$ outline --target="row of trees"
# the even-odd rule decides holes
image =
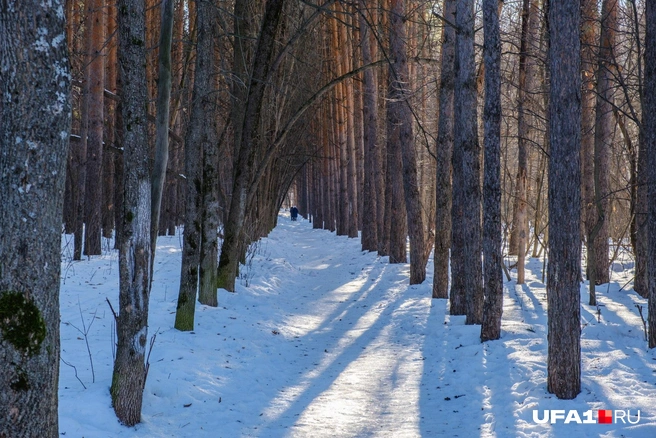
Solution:
[[[0,436],[57,436],[59,225],[75,235],[74,259],[101,253],[102,236],[114,236],[120,264],[117,350],[110,396],[118,417],[126,426],[139,422],[144,384],[149,301],[156,236],[184,224],[184,242],[176,329],[193,330],[196,296],[203,304],[218,305],[217,288],[233,291],[249,245],[270,231],[289,192],[315,227],[362,239],[362,249],[388,256],[391,263],[406,263],[409,236],[410,283],[424,282],[429,253],[434,246],[434,298],[450,298],[450,313],[465,315],[467,324],[481,324],[481,340],[499,339],[501,326],[503,253],[517,254],[517,282],[523,282],[525,255],[548,250],[549,352],[548,390],[561,398],[574,398],[580,390],[580,315],[581,241],[586,242],[591,304],[596,283],[607,281],[610,236],[617,248],[628,237],[636,257],[636,290],[649,298],[649,346],[656,347],[656,216],[656,173],[648,158],[656,144],[654,100],[656,69],[654,6],[603,0],[600,11],[595,1],[527,0],[514,4],[485,0],[479,15],[474,0],[445,0],[440,5],[417,0],[373,0],[312,2],[236,0],[79,0],[27,1],[0,10],[0,118],[0,229],[13,231],[0,235],[0,346],[3,357]]]

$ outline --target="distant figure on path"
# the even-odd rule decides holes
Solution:
[[[295,206],[294,206],[290,209],[291,219],[293,221],[297,221],[298,213],[298,208]]]

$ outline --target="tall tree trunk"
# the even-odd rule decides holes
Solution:
[[[116,174],[115,176],[116,148],[116,102],[111,99],[107,99],[105,106],[105,145],[110,147],[113,153],[103,153],[103,191],[102,214],[102,227],[103,237],[107,238],[111,238],[115,225],[115,195],[114,191]],[[107,6],[106,33],[108,40],[106,43],[107,47],[105,82],[105,89],[116,95],[117,77],[117,50],[115,33],[116,27],[116,6],[114,1],[110,1]]]
[[[157,96],[156,101],[156,124],[155,155],[151,183],[151,219],[150,232],[151,254],[150,278],[152,283],[154,260],[159,229],[160,213],[169,152],[169,134],[171,86],[172,82],[171,54],[174,14],[174,0],[162,0],[161,6],[162,10],[158,60]]]
[[[581,352],[580,345],[580,287],[579,283],[581,262],[580,227],[580,186],[581,178],[580,159],[581,113],[580,41],[580,7],[578,3],[567,0],[551,0],[549,13],[550,35],[549,63],[551,76],[549,125],[550,133],[549,200],[549,257],[547,287],[548,303],[548,391],[555,394],[559,399],[573,399],[580,391]]]
[[[262,109],[272,55],[275,44],[275,37],[281,19],[284,0],[268,0],[255,53],[253,72],[249,81],[249,87],[242,127],[242,133],[235,165],[232,197],[227,221],[224,225],[224,240],[218,265],[217,282],[218,287],[234,292],[239,260],[239,251],[247,206],[248,190],[251,179],[256,154],[258,150]]]
[[[203,176],[201,167],[203,148],[207,142],[207,124],[212,122],[213,101],[212,92],[213,82],[212,78],[214,65],[213,61],[214,41],[212,31],[212,6],[208,1],[198,2],[196,10],[197,40],[197,48],[195,74],[190,122],[185,140],[185,176],[186,196],[183,249],[180,284],[175,323],[175,329],[189,331],[194,330],[194,320],[196,300],[199,283],[199,276],[202,224],[202,198]]]
[[[637,293],[646,298],[649,296],[650,287],[649,283],[650,279],[647,266],[648,252],[648,223],[647,218],[649,205],[648,182],[648,173],[650,169],[649,158],[649,153],[645,141],[645,137],[644,126],[642,126],[638,138],[639,142],[636,171],[636,202],[634,210],[635,236],[635,242],[636,244],[634,249],[636,262],[635,268],[634,289]],[[643,103],[643,118],[645,113]]]
[[[484,177],[483,200],[484,209],[483,232],[484,278],[484,304],[481,331],[481,341],[499,339],[501,332],[501,318],[503,307],[503,288],[501,247],[502,243],[501,226],[500,145],[501,111],[500,78],[501,48],[499,22],[500,9],[499,5],[503,3],[498,0],[484,0],[483,6],[484,22],[485,99],[484,114]]]
[[[235,156],[237,156],[242,134],[244,113],[248,93],[249,75],[253,54],[253,45],[252,41],[255,36],[255,7],[253,0],[235,0],[234,7],[234,17],[233,26],[234,38],[232,71],[233,79],[231,86],[231,104],[230,111],[231,125],[233,129],[235,150],[234,151]]]
[[[615,58],[614,52],[617,23],[617,0],[604,0],[602,6],[599,63],[597,74],[597,93],[595,119],[594,150],[594,225],[588,230],[588,273],[590,296],[589,305],[596,305],[595,285],[609,282],[609,216],[609,159],[610,149],[613,137],[614,120],[613,113],[613,77],[617,76],[614,70]]]
[[[215,44],[211,29],[215,26],[215,9],[217,5],[215,0],[208,0],[209,6],[206,12],[209,16],[210,24],[207,37],[209,41],[205,42],[203,47],[204,53],[196,55],[205,57],[203,69],[206,69],[203,79],[209,82],[199,85],[204,86],[205,99],[209,100],[204,109],[204,124],[205,134],[202,144],[201,225],[202,234],[201,239],[199,299],[200,303],[214,307],[218,306],[217,283],[218,248],[219,206],[218,194],[219,190],[219,150],[220,146],[217,130],[217,120],[218,116],[216,92],[217,86],[214,72],[217,64]]]
[[[410,77],[406,53],[405,0],[392,0],[390,15],[390,55],[392,62],[390,69],[390,82],[388,108],[388,115],[392,116],[387,122],[393,125],[392,132],[394,137],[388,139],[388,144],[393,144],[395,148],[401,148],[403,180],[403,189],[407,222],[410,240],[410,284],[420,284],[425,280],[427,255],[424,249],[425,243],[423,215],[420,194],[418,189],[417,168],[414,143],[413,128],[413,118],[409,103],[410,90],[408,89]]]
[[[336,98],[333,103],[335,114],[335,128],[337,139],[337,149],[339,160],[338,170],[339,174],[338,184],[339,188],[339,196],[337,202],[338,209],[337,226],[336,235],[347,235],[349,218],[348,215],[349,204],[348,179],[348,162],[347,139],[347,124],[345,116],[346,92],[343,82],[336,87]],[[341,67],[338,71],[338,75],[342,74]],[[337,54],[339,49],[336,48],[334,54]]]
[[[390,253],[390,226],[389,226],[391,207],[391,199],[387,187],[387,182],[389,173],[387,170],[388,161],[387,146],[386,141],[379,138],[379,142],[380,164],[379,171],[376,177],[376,185],[379,189],[377,202],[378,238],[378,255],[387,257]],[[369,13],[370,22],[378,24],[381,21],[385,21],[388,15],[377,8],[373,8]],[[382,89],[382,84],[386,84],[388,68],[378,68],[375,74],[376,82],[378,85],[378,89]],[[376,59],[378,55],[378,38],[372,31],[369,42],[372,54],[372,59]],[[377,114],[386,114],[386,104],[385,99],[378,99],[378,105]],[[379,128],[385,125],[386,119],[379,116]],[[386,5],[388,0],[384,0]]]
[[[358,238],[359,209],[358,204],[357,162],[355,122],[355,100],[353,78],[349,78],[343,82],[344,98],[344,102],[346,137],[347,179],[348,200],[347,207],[348,220],[347,225],[347,235],[351,238]],[[341,51],[342,61],[342,74],[352,71],[355,63],[355,54],[352,49],[352,41],[353,35],[349,38],[347,26],[351,27],[350,16],[351,12],[342,4],[342,10],[347,21],[344,25],[340,26],[340,40],[342,43]]]
[[[518,164],[512,233],[511,237],[510,252],[515,253],[514,243],[516,243],[517,265],[517,284],[523,284],[525,279],[525,258],[527,250],[528,230],[527,193],[528,183],[528,150],[527,146],[530,129],[526,105],[530,102],[529,96],[534,90],[532,89],[533,81],[527,79],[534,76],[533,72],[535,61],[529,48],[533,43],[532,39],[536,36],[534,32],[537,8],[532,7],[532,0],[523,0],[522,15],[522,25],[520,43],[519,68],[518,101]]]
[[[647,176],[648,193],[649,199],[647,217],[648,250],[647,265],[649,298],[648,309],[648,321],[649,325],[648,336],[648,344],[650,349],[656,347],[656,201],[656,139],[656,3],[647,1],[645,13],[646,30],[645,41],[645,70],[643,112],[644,145],[647,153],[649,170]]]
[[[599,41],[597,26],[599,20],[596,0],[581,0],[581,9],[582,13],[581,28],[582,95],[582,135],[581,139],[582,201],[582,237],[586,239],[586,247],[590,248],[590,243],[587,239],[597,220],[597,214],[595,206],[594,165],[595,119],[595,113],[596,99],[595,88],[597,64],[597,48]],[[591,265],[588,257],[586,276],[589,280],[590,273],[589,269]]]
[[[390,100],[394,94],[393,88],[394,84],[391,73],[388,78],[388,101],[386,106],[387,152],[386,193],[387,209],[385,217],[389,250],[389,263],[407,263],[406,239],[407,235],[407,211],[404,204],[405,200],[403,191],[402,156],[399,131],[402,126],[394,104]]]
[[[145,359],[147,341],[151,246],[150,240],[151,212],[151,175],[149,165],[149,155],[147,123],[147,90],[145,60],[146,55],[145,34],[145,9],[144,0],[118,0],[118,59],[121,72],[124,161],[123,190],[124,196],[123,205],[122,232],[119,251],[119,313],[117,317],[117,349],[110,392],[114,409],[119,420],[125,425],[132,426],[140,421],[143,393],[146,378]]]
[[[477,132],[477,97],[474,43],[474,0],[458,0],[456,11],[456,27],[461,30],[456,34],[455,54],[454,139],[454,145],[452,161],[453,169],[452,234],[451,255],[451,314],[466,314],[466,324],[480,324],[482,320],[483,294],[481,258],[482,247],[480,165],[480,149]]]
[[[73,260],[80,260],[85,247],[85,223],[87,156],[87,151],[89,120],[90,92],[91,80],[85,80],[82,86],[80,101],[80,141],[72,143],[73,163],[74,170],[73,177],[73,199],[75,203],[74,249]],[[89,71],[92,58],[91,49],[92,38],[91,33],[92,27],[90,21],[92,16],[87,13],[86,43],[84,44],[86,68],[84,70],[85,78],[89,77]]]
[[[123,187],[124,163],[124,153],[119,153],[115,155],[114,169],[115,167],[114,190],[114,197],[115,215],[114,222],[116,230],[115,232],[114,249],[120,249],[120,244],[123,233],[123,222],[122,218],[123,214],[123,202],[124,198]],[[124,127],[122,111],[123,105],[123,100],[118,100],[116,107],[116,143],[123,146],[123,141]],[[121,96],[123,88],[121,71],[117,67],[117,95]],[[117,40],[117,52],[118,50],[118,38]]]
[[[377,138],[377,132],[378,122],[377,118],[378,104],[377,86],[373,69],[367,69],[364,73],[363,115],[364,153],[365,165],[362,228],[362,250],[374,251],[378,250],[378,221],[383,219],[378,217],[378,203],[383,201],[377,195],[384,187],[377,185],[380,172],[380,156]],[[363,65],[372,63],[372,57],[370,39],[370,29],[366,18],[369,14],[367,0],[359,0],[359,6],[363,11],[359,14],[360,38]]]
[[[449,263],[451,240],[451,216],[452,186],[451,181],[452,169],[451,165],[453,146],[453,110],[455,73],[454,69],[456,29],[452,26],[443,22],[443,29],[441,51],[441,63],[439,101],[439,114],[436,150],[436,213],[435,236],[433,298],[448,298]],[[444,18],[451,23],[455,23],[456,0],[444,0]]]
[[[25,0],[0,6],[0,96],[0,190],[0,330],[0,386],[2,390],[0,397],[0,436],[16,438],[39,437],[58,438],[58,387],[60,352],[59,327],[60,323],[59,310],[61,231],[66,166],[71,125],[70,78],[68,51],[65,39],[64,1]]]
[[[87,12],[87,22],[91,36],[89,54],[90,60],[88,69],[87,80],[89,84],[88,127],[88,134],[86,162],[85,220],[85,244],[84,249],[86,255],[101,255],[101,229],[102,181],[104,112],[105,58],[103,53],[105,41],[104,0],[89,0]]]

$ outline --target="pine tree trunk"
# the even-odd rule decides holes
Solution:
[[[347,188],[348,192],[347,213],[347,234],[349,238],[359,238],[358,230],[359,214],[358,201],[357,162],[355,122],[354,120],[355,112],[355,100],[353,79],[351,78],[343,82],[344,98],[344,103],[343,107],[345,115],[347,174]],[[351,49],[352,45],[349,40],[347,33],[347,25],[351,24],[348,20],[350,11],[345,6],[341,6],[347,21],[346,25],[340,26],[340,34],[342,63],[342,75],[353,70],[354,60],[355,55]]]
[[[480,149],[477,132],[477,94],[474,49],[474,0],[462,0],[457,2],[456,15],[456,26],[461,30],[456,34],[455,49],[454,144],[452,161],[453,173],[452,228],[451,261],[451,315],[467,315],[466,324],[480,324],[482,320],[483,294],[481,258],[482,250],[480,164]]]
[[[614,123],[613,110],[614,88],[613,79],[616,75],[614,71],[615,57],[614,53],[615,41],[615,30],[617,26],[617,0],[604,0],[602,7],[602,14],[598,73],[597,74],[597,93],[595,119],[594,150],[594,226],[588,230],[588,278],[590,282],[590,305],[596,305],[595,285],[609,282],[609,212],[609,157],[613,136]]]
[[[404,192],[403,194],[402,155],[399,130],[401,126],[395,106],[390,99],[394,95],[392,77],[390,72],[388,88],[388,100],[386,108],[387,139],[386,199],[387,203],[385,219],[387,227],[387,232],[389,256],[389,262],[393,264],[398,263],[407,263],[407,252],[406,248],[407,240],[407,223]]]
[[[145,6],[143,0],[120,0],[118,4],[118,59],[121,72],[124,161],[123,189],[124,193],[122,227],[119,252],[119,277],[120,281],[119,312],[117,319],[117,349],[110,392],[114,409],[120,422],[131,427],[140,421],[144,387],[146,378],[145,359],[147,341],[151,246],[150,240],[151,212],[151,175],[149,165],[149,155],[147,123],[147,87],[144,60],[146,56],[145,31]]]
[[[456,32],[454,28],[447,24],[443,24],[443,29],[441,51],[441,69],[439,99],[439,115],[436,151],[436,214],[435,237],[433,298],[448,298],[449,264],[451,241],[451,217],[452,185],[451,180],[452,170],[451,163],[453,147],[453,120],[455,44]],[[451,23],[455,23],[455,16],[456,0],[444,0],[444,17]]]
[[[500,80],[501,48],[499,22],[500,9],[499,5],[503,3],[498,0],[484,0],[483,7],[484,19],[485,100],[484,115],[484,176],[483,199],[484,212],[483,227],[484,283],[484,296],[483,317],[481,329],[481,341],[499,339],[501,332],[501,319],[503,307],[503,287],[501,246],[502,244],[501,227],[500,145],[501,111]]]
[[[90,81],[86,79],[82,86],[80,101],[80,138],[79,142],[72,142],[73,162],[74,171],[72,184],[74,188],[73,198],[75,203],[74,249],[73,260],[80,260],[84,251],[85,241],[85,223],[87,156],[87,151],[89,120]],[[85,50],[86,54],[84,58],[87,64],[85,74],[87,77],[91,59],[89,55],[90,51],[92,38],[90,34],[91,28],[87,25]]]
[[[518,96],[518,164],[512,233],[511,238],[510,253],[517,253],[517,284],[523,284],[525,280],[525,258],[527,250],[528,232],[528,214],[527,210],[528,182],[528,147],[530,128],[528,113],[531,93],[535,91],[533,87],[533,81],[535,66],[535,61],[529,48],[536,35],[535,26],[537,8],[533,7],[531,0],[523,0],[522,15],[522,27],[520,43]]]
[[[581,265],[580,214],[581,169],[580,164],[581,115],[580,40],[580,3],[567,0],[551,0],[549,13],[550,35],[549,63],[551,76],[549,125],[550,133],[549,201],[549,259],[547,285],[548,307],[548,391],[555,394],[559,399],[573,399],[580,391],[581,380],[580,317],[580,269]],[[561,62],[566,58],[570,62]]]
[[[597,64],[597,58],[596,53],[599,40],[597,25],[599,20],[596,0],[581,0],[582,9],[581,40],[582,82],[582,127],[581,150],[582,188],[581,194],[582,198],[582,235],[586,240],[586,248],[591,251],[591,242],[587,239],[597,220],[597,214],[595,204],[594,169],[595,115],[596,100],[595,95],[595,88]],[[590,275],[590,254],[588,254],[586,277],[589,281]]]
[[[114,186],[114,211],[115,215],[114,219],[115,229],[114,249],[119,249],[122,236],[123,223],[122,219],[123,213],[123,201],[124,197],[123,188],[124,162],[124,153],[119,153],[115,155],[114,167],[115,171]],[[124,125],[122,111],[123,105],[122,100],[118,100],[116,107],[116,143],[122,145],[123,141]],[[121,96],[123,87],[120,69],[117,72],[117,95]],[[118,49],[118,37],[117,39],[117,51]]]
[[[384,188],[377,185],[378,181],[377,176],[380,172],[380,155],[378,147],[377,134],[378,122],[377,118],[378,104],[377,86],[373,69],[367,69],[364,73],[363,118],[364,150],[365,165],[362,228],[362,250],[374,251],[378,250],[378,220],[382,220],[378,215],[378,204],[379,200],[377,194]],[[372,62],[372,56],[369,35],[371,31],[366,22],[365,16],[362,12],[359,16],[361,49],[363,62],[366,66]],[[359,0],[359,6],[363,11],[367,11],[367,0]]]
[[[107,98],[105,105],[105,145],[110,147],[111,153],[103,153],[103,192],[102,215],[102,227],[103,237],[107,238],[111,238],[115,225],[115,205],[114,200],[116,149],[116,102]],[[114,2],[110,2],[107,6],[106,33],[108,40],[106,43],[107,47],[107,57],[105,65],[106,69],[105,76],[105,88],[116,95],[117,76],[116,39],[115,35],[116,25],[116,6]]]
[[[88,123],[88,136],[86,156],[85,224],[85,232],[84,251],[86,255],[101,255],[101,230],[102,180],[104,111],[105,57],[103,53],[103,47],[105,43],[104,0],[88,0],[87,23],[91,37],[89,55],[90,60],[87,73],[87,80],[89,84]]]
[[[2,362],[0,373],[0,416],[0,436],[15,438],[43,437],[58,438],[58,388],[60,352],[59,328],[60,324],[59,309],[61,230],[68,147],[71,127],[70,78],[68,51],[65,38],[64,0],[49,1],[25,0],[0,6],[0,96],[0,209],[0,337],[0,355]]]
[[[388,123],[393,125],[392,132],[394,136],[387,141],[401,150],[403,190],[407,222],[410,240],[410,284],[420,284],[425,280],[427,255],[424,249],[425,244],[423,216],[421,198],[418,188],[417,167],[414,144],[413,125],[413,117],[408,99],[410,95],[409,84],[410,76],[408,66],[406,49],[405,6],[405,0],[392,0],[390,16],[390,55],[392,62],[390,69],[390,82],[388,112],[393,118],[388,118]]]

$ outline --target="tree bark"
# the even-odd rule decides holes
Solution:
[[[481,341],[500,339],[501,330],[501,319],[503,307],[503,287],[501,247],[502,243],[501,226],[500,148],[501,108],[500,79],[501,47],[499,21],[500,9],[499,4],[503,4],[498,0],[483,0],[484,30],[485,93],[484,120],[484,176],[483,199],[484,212],[483,227],[484,293],[483,319],[481,329]]]
[[[157,96],[156,101],[156,124],[155,157],[152,174],[151,185],[151,220],[150,231],[151,255],[150,278],[152,283],[153,270],[160,219],[160,213],[169,153],[169,139],[170,105],[172,78],[171,55],[174,15],[174,0],[162,0],[161,6],[162,10],[158,60]]]
[[[581,30],[582,91],[582,120],[581,155],[582,185],[581,193],[582,201],[582,220],[581,225],[582,237],[586,239],[586,247],[590,246],[588,236],[597,221],[597,217],[595,205],[594,166],[595,118],[595,111],[596,103],[595,88],[597,64],[597,48],[599,41],[597,27],[599,20],[597,8],[598,2],[594,0],[581,0],[581,9],[582,13]],[[588,253],[586,276],[589,280],[589,271],[590,263]]]
[[[147,89],[146,76],[145,9],[144,0],[118,0],[118,59],[121,72],[124,161],[123,190],[124,196],[123,205],[122,232],[119,253],[119,313],[117,317],[117,349],[110,392],[115,413],[121,423],[130,426],[140,422],[143,393],[146,378],[145,359],[147,339],[151,248],[150,237],[151,215],[151,176],[150,172],[147,121]]]
[[[634,211],[635,233],[635,256],[636,262],[635,267],[634,290],[643,297],[648,298],[651,286],[649,285],[650,278],[647,266],[648,254],[648,227],[649,223],[647,219],[649,206],[648,181],[648,175],[650,168],[649,159],[650,159],[645,140],[644,122],[640,131],[637,164],[636,181],[637,179],[636,202]],[[643,103],[643,119],[645,113]]]
[[[186,196],[183,249],[180,284],[175,323],[175,329],[189,331],[194,330],[194,321],[196,298],[199,285],[199,276],[202,224],[202,197],[203,177],[201,165],[204,144],[208,143],[207,134],[207,124],[211,123],[212,105],[212,84],[214,43],[212,34],[211,5],[208,1],[198,2],[196,10],[197,40],[197,48],[195,74],[190,122],[185,140],[185,178]]]
[[[71,132],[70,76],[68,53],[65,35],[64,0],[49,1],[25,0],[0,6],[0,96],[0,198],[0,326],[0,436],[16,438],[41,437],[58,438],[58,390],[60,341],[59,292],[60,287],[62,214],[69,140]]]
[[[451,218],[452,186],[451,181],[452,169],[451,165],[453,146],[453,116],[454,86],[455,76],[454,71],[456,30],[451,26],[443,22],[443,29],[441,51],[441,69],[439,99],[439,114],[436,150],[436,214],[435,237],[433,298],[448,298],[449,261],[451,242]],[[444,0],[444,17],[451,23],[455,23],[455,16],[456,0]]]
[[[567,0],[551,0],[549,13],[550,33],[549,63],[551,76],[549,125],[550,133],[549,198],[549,259],[547,284],[548,306],[548,391],[555,394],[559,399],[573,399],[580,391],[581,352],[580,345],[580,287],[579,283],[581,262],[580,227],[580,184],[581,180],[580,157],[581,115],[580,38],[580,4]]]
[[[417,167],[414,144],[413,125],[413,117],[409,103],[410,90],[408,89],[410,77],[406,51],[405,0],[392,0],[390,15],[390,55],[392,63],[390,67],[390,82],[388,106],[388,115],[393,116],[387,120],[392,126],[393,137],[388,139],[388,143],[401,150],[402,166],[403,189],[407,223],[410,240],[410,284],[420,284],[425,280],[427,255],[424,249],[425,245],[424,227],[421,198],[418,188]]]
[[[386,108],[387,150],[386,193],[387,209],[385,217],[387,231],[389,262],[393,264],[400,263],[407,263],[407,252],[406,248],[407,242],[407,211],[404,204],[405,200],[403,190],[402,155],[399,130],[401,126],[394,104],[390,101],[394,92],[392,91],[393,81],[391,73],[388,79],[388,95]]]
[[[343,81],[343,87],[345,100],[344,109],[346,117],[346,134],[347,182],[348,198],[347,211],[348,215],[347,232],[348,237],[353,238],[359,238],[358,227],[359,217],[358,196],[356,139],[355,124],[355,100],[353,78]],[[350,22],[350,11],[342,4],[342,9],[345,17],[347,17],[347,23],[340,28],[342,46],[341,50],[343,74],[353,70],[355,53],[352,49],[352,44],[347,34],[347,26],[353,25]]]
[[[87,167],[87,151],[89,120],[90,92],[90,87],[91,81],[85,80],[82,86],[80,100],[80,141],[72,143],[73,164],[74,170],[72,175],[73,179],[72,183],[73,187],[73,200],[75,204],[74,247],[73,260],[80,260],[84,251],[85,241],[85,222]],[[84,44],[86,68],[85,71],[85,77],[89,76],[88,71],[90,67],[91,59],[91,23],[87,23],[86,36],[86,43]],[[91,14],[87,14],[88,21],[90,20]]]
[[[86,186],[84,204],[85,202],[85,228],[84,251],[86,255],[101,255],[101,229],[102,183],[104,108],[105,58],[103,53],[105,41],[104,0],[88,0],[87,23],[90,35],[89,62],[87,73],[87,80],[89,88],[88,121],[88,135],[86,155]]]
[[[381,173],[380,156],[377,139],[378,115],[378,104],[377,85],[373,69],[369,69],[364,72],[363,116],[364,154],[365,162],[362,231],[362,250],[378,251],[378,221],[383,219],[378,217],[378,203],[383,201],[377,195],[383,188],[378,177]],[[366,19],[368,12],[366,0],[359,0],[359,6],[362,10],[359,15],[361,51],[363,64],[370,64],[372,60],[369,26]]]
[[[525,258],[527,250],[528,232],[527,192],[528,184],[528,146],[530,126],[528,116],[530,97],[533,90],[535,63],[530,48],[535,36],[535,25],[537,9],[531,0],[523,0],[522,15],[522,25],[520,43],[519,68],[518,101],[518,164],[514,210],[513,226],[509,253],[517,255],[517,284],[523,284],[525,280]]]
[[[459,0],[456,9],[456,25],[459,30],[456,36],[455,54],[454,139],[454,146],[452,159],[453,173],[452,228],[451,261],[451,314],[458,315],[466,314],[466,324],[480,324],[482,320],[483,294],[481,256],[482,251],[481,220],[480,151],[477,132],[477,95],[474,44],[474,0]]]
[[[217,90],[215,71],[217,62],[214,38],[212,31],[216,22],[214,16],[217,5],[215,0],[208,0],[205,13],[209,16],[202,21],[209,21],[206,38],[210,41],[204,41],[203,52],[196,55],[205,58],[203,62],[203,81],[200,85],[204,87],[203,126],[205,133],[202,143],[201,223],[202,237],[201,235],[199,302],[214,307],[218,306],[217,281],[218,250],[219,204],[219,150],[220,146],[217,130]]]
[[[108,238],[112,238],[115,225],[115,195],[114,191],[116,176],[115,171],[116,153],[103,153],[103,194],[102,217],[102,229],[103,237]],[[114,1],[107,5],[106,32],[108,40],[106,44],[107,55],[105,65],[106,69],[105,76],[105,89],[116,94],[117,79],[116,36],[115,38],[116,22],[116,6]],[[105,144],[116,148],[116,111],[117,103],[110,99],[105,100]]]
[[[649,170],[647,175],[648,193],[649,199],[647,215],[647,232],[648,236],[647,265],[649,298],[648,309],[648,344],[650,349],[656,347],[656,201],[656,161],[656,32],[656,4],[647,1],[645,13],[646,30],[645,41],[645,70],[643,112],[644,145],[647,152]]]
[[[594,220],[592,228],[588,230],[588,273],[590,297],[589,304],[596,305],[595,285],[605,283],[609,281],[609,208],[609,157],[613,134],[614,123],[613,110],[614,88],[613,79],[616,75],[614,71],[615,57],[614,52],[617,23],[617,0],[604,0],[602,5],[599,63],[597,71],[597,93],[595,119],[594,150]]]

